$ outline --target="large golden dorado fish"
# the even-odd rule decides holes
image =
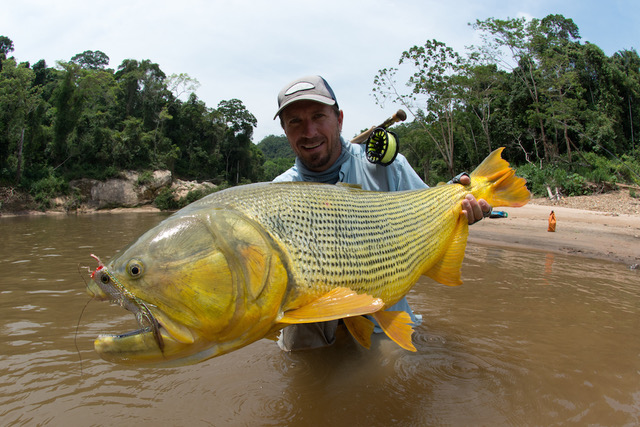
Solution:
[[[422,190],[398,192],[370,192],[348,186],[304,183],[265,183],[236,187],[212,194],[180,210],[143,235],[132,245],[107,265],[100,263],[88,285],[88,293],[95,298],[115,301],[134,313],[142,326],[140,330],[121,335],[100,335],[95,342],[96,350],[104,359],[118,363],[172,366],[194,363],[235,350],[262,338],[273,338],[281,328],[291,324],[343,319],[352,335],[365,346],[369,346],[373,325],[364,315],[371,315],[388,335],[403,348],[415,351],[411,339],[412,329],[408,313],[384,311],[405,296],[422,273],[446,285],[460,285],[460,269],[467,241],[468,225],[460,203],[470,193],[494,206],[522,206],[531,198],[523,179],[516,176],[498,149],[490,154],[471,175],[471,185],[450,184]]]

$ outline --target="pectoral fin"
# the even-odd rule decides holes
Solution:
[[[341,288],[335,288],[326,294],[308,304],[297,309],[285,312],[278,322],[281,323],[291,324],[321,322],[373,313],[384,307],[384,303],[381,299],[370,296],[366,294],[358,294],[351,289],[339,287]]]
[[[468,232],[468,223],[465,215],[461,214],[457,223],[449,245],[441,259],[429,270],[424,274],[440,283],[451,286],[457,286],[462,284],[461,275],[461,268],[464,257],[467,242]]]
[[[374,323],[368,319],[362,316],[353,317],[345,318],[343,320],[347,328],[353,337],[365,348],[369,349],[371,345],[371,336],[374,330]]]
[[[404,311],[380,311],[371,314],[388,337],[398,344],[400,347],[413,352],[417,351],[415,347],[412,343],[411,336],[413,332],[412,323],[409,314]]]

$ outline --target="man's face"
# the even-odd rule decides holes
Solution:
[[[283,128],[292,148],[298,157],[309,170],[317,172],[325,171],[337,160],[341,153],[340,135],[342,127],[343,114],[341,110],[337,115],[332,106],[308,100],[295,102],[280,113]]]

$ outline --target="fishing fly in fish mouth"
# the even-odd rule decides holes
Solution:
[[[139,331],[118,335],[100,335],[94,342],[98,355],[111,362],[152,366],[176,366],[195,363],[236,350],[262,338],[274,338],[280,329],[289,325],[342,319],[354,338],[365,347],[369,347],[373,324],[365,315],[373,317],[388,336],[405,349],[413,351],[411,321],[407,313],[386,310],[406,295],[422,274],[452,287],[461,283],[460,273],[468,232],[468,222],[462,210],[462,202],[468,194],[487,200],[493,206],[523,206],[531,196],[524,183],[501,157],[500,149],[490,154],[470,175],[470,185],[452,184],[411,191],[385,193],[366,191],[348,186],[307,183],[264,183],[235,187],[212,194],[180,210],[147,232],[106,266],[99,261],[88,285],[88,293],[94,298],[114,301],[135,314],[142,327]]]

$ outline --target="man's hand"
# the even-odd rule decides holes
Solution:
[[[468,223],[471,225],[487,216],[491,213],[492,207],[484,199],[476,200],[474,196],[469,193],[462,202],[462,211],[467,217]],[[460,184],[465,185],[470,185],[470,178],[468,175],[464,175],[459,178]]]

